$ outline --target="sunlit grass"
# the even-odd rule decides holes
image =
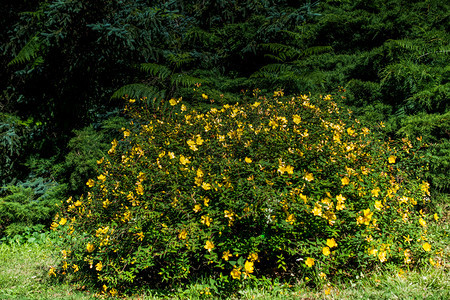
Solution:
[[[227,298],[230,299],[450,299],[450,285],[449,266],[445,264],[440,268],[430,267],[419,271],[415,270],[411,271],[398,269],[394,266],[386,265],[383,269],[377,270],[370,274],[362,274],[357,280],[337,282],[330,285],[324,285],[313,289],[306,286],[303,281],[290,286],[286,284],[265,280],[254,282]],[[0,244],[0,299],[95,299],[92,293],[79,291],[72,285],[65,283],[59,283],[49,278],[47,271],[49,266],[54,263],[55,249],[49,241],[46,245],[32,244]],[[166,291],[147,290],[126,299],[206,299],[214,297],[208,293],[209,289],[209,280],[205,278],[201,281],[192,283],[182,288]]]
[[[75,291],[74,288],[66,284],[57,284],[50,281],[47,272],[49,266],[54,264],[55,250],[50,242],[44,245],[36,244],[24,244],[20,245],[15,243],[10,244],[6,243],[0,244],[0,299],[89,299],[88,295]]]

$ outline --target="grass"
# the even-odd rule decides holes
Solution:
[[[450,299],[450,286],[449,265],[439,268],[430,267],[419,271],[401,272],[393,266],[387,265],[383,268],[365,276],[362,273],[359,279],[352,281],[335,283],[329,286],[325,285],[316,289],[307,288],[302,281],[292,287],[285,284],[262,281],[246,288],[233,295],[230,299],[387,299]],[[75,286],[50,280],[47,271],[49,266],[55,263],[54,248],[50,240],[44,244],[28,244],[6,243],[0,244],[0,299],[95,299],[94,295],[86,291],[79,291]],[[190,285],[185,288],[173,291],[168,294],[155,291],[149,291],[127,298],[131,299],[206,299],[212,297],[207,294],[207,283],[197,282]]]
[[[4,243],[0,244],[0,299],[40,299],[93,299],[89,295],[75,290],[72,286],[63,283],[59,284],[52,283],[47,274],[48,266],[54,264],[54,249],[50,241],[44,244],[32,243],[20,244],[12,242],[13,243]]]

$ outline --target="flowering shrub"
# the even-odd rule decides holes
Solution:
[[[229,286],[251,277],[268,276],[307,278],[314,283],[335,276],[353,276],[362,269],[386,262],[402,265],[423,263],[433,257],[435,264],[439,263],[439,252],[427,238],[427,224],[433,221],[426,204],[429,199],[429,185],[405,171],[416,151],[411,141],[405,139],[398,145],[381,141],[379,136],[353,119],[350,112],[341,108],[329,95],[312,99],[305,95],[291,98],[278,91],[269,99],[257,96],[254,103],[242,105],[226,105],[203,112],[188,109],[181,99],[171,99],[166,105],[171,108],[171,117],[157,117],[146,109],[144,101],[132,100],[126,109],[133,119],[120,141],[113,140],[108,158],[98,160],[99,176],[86,181],[91,191],[80,199],[68,199],[66,209],[56,216],[52,228],[59,231],[67,246],[62,252],[62,265],[50,269],[50,275],[69,274],[88,279],[97,284],[106,293],[114,294],[133,285],[180,281],[191,276],[208,275]]]

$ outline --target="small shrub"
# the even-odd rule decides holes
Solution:
[[[412,159],[419,146],[405,138],[401,143],[384,142],[379,134],[363,125],[329,96],[313,98],[307,96],[285,97],[280,90],[268,98],[258,97],[253,104],[226,105],[203,112],[188,110],[180,99],[170,99],[171,117],[157,117],[138,100],[126,108],[133,120],[123,131],[123,138],[112,142],[108,157],[98,160],[99,175],[86,181],[91,191],[79,199],[69,198],[63,211],[57,214],[52,225],[66,243],[60,266],[49,270],[51,276],[72,274],[96,284],[103,293],[115,294],[140,285],[157,286],[163,282],[176,284],[197,276],[210,276],[222,293],[237,287],[242,280],[252,277],[307,278],[312,285],[335,276],[354,277],[362,270],[387,262],[399,265],[413,265],[426,263],[430,257],[439,262],[439,251],[427,237],[427,224],[433,221],[432,212],[426,209],[430,200],[429,185],[411,174]]]
[[[58,209],[57,205],[60,204],[60,197],[61,191],[65,187],[39,177],[30,179],[22,183],[15,185],[10,185],[5,187],[1,193],[5,196],[0,197],[0,237],[4,235],[11,237],[24,234],[30,231],[41,231],[43,226],[49,226],[53,217]]]

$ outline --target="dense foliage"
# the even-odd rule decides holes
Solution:
[[[2,181],[10,182],[16,177],[26,180],[30,148],[38,151],[34,158],[63,162],[67,153],[66,144],[73,135],[72,130],[92,125],[98,130],[98,124],[120,111],[120,99],[124,94],[156,100],[155,108],[160,100],[178,96],[194,104],[198,99],[192,92],[192,86],[198,82],[211,99],[201,101],[196,105],[209,105],[211,100],[222,104],[238,102],[240,92],[262,87],[264,92],[281,88],[290,93],[325,93],[337,90],[339,86],[346,90],[346,103],[365,121],[386,122],[385,130],[393,137],[407,137],[411,132],[410,127],[426,126],[423,135],[424,140],[435,145],[430,153],[437,166],[427,175],[433,186],[442,189],[448,189],[448,182],[440,177],[449,175],[448,133],[441,124],[448,124],[449,68],[448,3],[440,1],[336,1],[306,2],[270,0],[258,1],[110,1],[24,1],[5,3],[6,15],[2,22],[0,61],[2,68],[1,110],[28,125],[20,144],[10,142],[8,152],[25,152],[2,163],[2,168],[16,170]],[[10,125],[13,119],[2,114],[1,124]],[[58,177],[58,173],[48,170],[46,176]]]
[[[77,278],[88,279],[112,294],[143,284],[156,286],[166,281],[172,283],[207,274],[214,280],[219,293],[231,292],[240,280],[254,276],[309,277],[314,282],[337,276],[354,276],[363,270],[388,261],[398,265],[419,265],[430,261],[440,263],[442,248],[429,244],[427,236],[427,222],[434,222],[432,213],[427,207],[430,200],[429,183],[415,179],[417,166],[415,160],[422,142],[405,139],[400,143],[384,142],[378,139],[378,134],[365,127],[328,95],[311,99],[305,95],[298,97],[284,97],[280,90],[270,98],[256,95],[254,104],[226,105],[203,112],[187,108],[180,98],[170,100],[164,117],[158,116],[140,100],[131,99],[126,109],[134,119],[123,131],[123,139],[113,141],[108,156],[98,160],[100,174],[86,183],[91,188],[86,195],[78,199],[68,198],[65,210],[57,215],[52,226],[65,241],[61,265],[50,269],[50,275],[72,274]]]
[[[418,236],[411,245],[411,261],[419,262],[437,253],[423,253],[418,242],[420,227],[401,226],[396,221],[407,206],[412,220],[427,220],[437,192],[448,193],[450,172],[450,114],[449,110],[450,70],[449,3],[438,0],[354,0],[293,1],[289,0],[156,0],[115,0],[111,1],[89,0],[6,0],[3,4],[4,13],[0,23],[0,160],[0,238],[48,226],[56,213],[56,204],[72,195],[73,199],[61,206],[56,223],[66,230],[72,223],[75,235],[90,234],[74,243],[71,259],[93,281],[124,290],[131,279],[156,283],[162,280],[182,281],[188,271],[199,274],[207,269],[205,264],[212,260],[211,274],[223,273],[228,279],[230,265],[220,259],[224,250],[240,255],[234,266],[245,277],[246,260],[258,275],[306,274],[317,283],[319,273],[331,277],[354,266],[369,267],[386,255],[387,260],[398,263],[402,260],[394,248],[403,244],[384,235],[378,237],[368,230],[378,230],[375,224],[354,224],[359,212],[364,219],[373,212],[381,230],[409,230]],[[116,249],[126,260],[139,251],[138,242],[146,244],[157,230],[166,243],[144,251],[155,252],[152,259],[140,258],[140,266],[124,267],[124,274],[105,266],[105,277],[79,263],[87,258],[84,241],[94,244],[93,229],[101,225],[119,229],[111,237],[129,239],[129,248]],[[154,193],[156,198],[146,199],[149,211],[141,200],[130,206],[128,197],[113,194],[116,182],[127,196],[139,181],[148,185],[142,193]],[[154,214],[155,224],[140,223],[135,232],[114,216],[127,210],[138,215]],[[95,245],[96,262],[123,264],[108,249],[100,253]],[[189,159],[196,169],[181,170],[168,156],[170,152]],[[193,213],[190,201],[199,195],[210,198],[211,205],[202,204],[201,211]],[[328,246],[332,254],[319,258],[323,241],[335,238],[338,248]],[[167,260],[171,265],[165,265],[163,256],[187,249],[181,260]],[[260,144],[260,149],[240,146],[243,135]],[[304,266],[301,253],[306,253],[317,262],[312,268]],[[103,189],[99,181],[86,183],[89,178],[96,178],[98,170],[106,176]],[[346,198],[346,210],[336,210],[338,195]],[[123,97],[137,100],[123,114]],[[211,120],[210,130],[203,132],[204,126],[183,127],[187,123],[202,124]],[[139,146],[152,162],[144,163],[135,151]],[[290,197],[297,199],[302,192],[308,202],[283,203]],[[207,134],[225,136],[227,149]],[[207,214],[213,221],[210,227],[196,221]],[[353,150],[371,155],[356,159],[348,156]],[[277,225],[268,222],[266,210],[272,210]],[[313,174],[315,180],[305,183],[302,172]],[[376,256],[367,254],[369,243],[379,252]],[[235,227],[220,219],[225,210],[229,211],[228,219]],[[141,125],[150,123],[155,133],[143,131]],[[236,175],[227,186],[225,170]],[[351,182],[348,186],[339,184],[345,173]],[[211,185],[211,191],[195,185],[195,181]],[[294,103],[282,97],[283,92],[294,95]],[[244,235],[231,240],[232,230],[237,230]],[[162,274],[143,270],[146,263]],[[181,210],[193,219],[177,219]],[[186,245],[178,235],[186,228]],[[202,248],[208,241],[215,246],[208,251]],[[128,169],[122,155],[134,162]],[[332,211],[336,217],[334,225],[328,223]],[[113,180],[105,171],[123,176]],[[266,231],[281,238],[277,241],[267,236]],[[301,140],[295,130],[306,129]],[[425,206],[421,192],[431,199]],[[255,135],[257,124],[266,130]],[[302,154],[286,143],[290,139]],[[206,178],[194,176],[199,168]],[[187,178],[174,180],[181,171]],[[323,95],[336,93],[334,101]],[[398,194],[390,199],[388,189]],[[403,183],[410,189],[408,194],[402,189]],[[214,182],[205,181],[208,175],[214,177]],[[103,205],[104,197],[114,204]],[[257,204],[244,211],[252,200]],[[88,217],[89,208],[98,214]],[[107,157],[111,140],[114,146]],[[361,196],[358,187],[368,193]],[[203,152],[207,145],[212,153]],[[139,171],[146,175],[138,180]],[[143,197],[134,190],[134,197]]]

